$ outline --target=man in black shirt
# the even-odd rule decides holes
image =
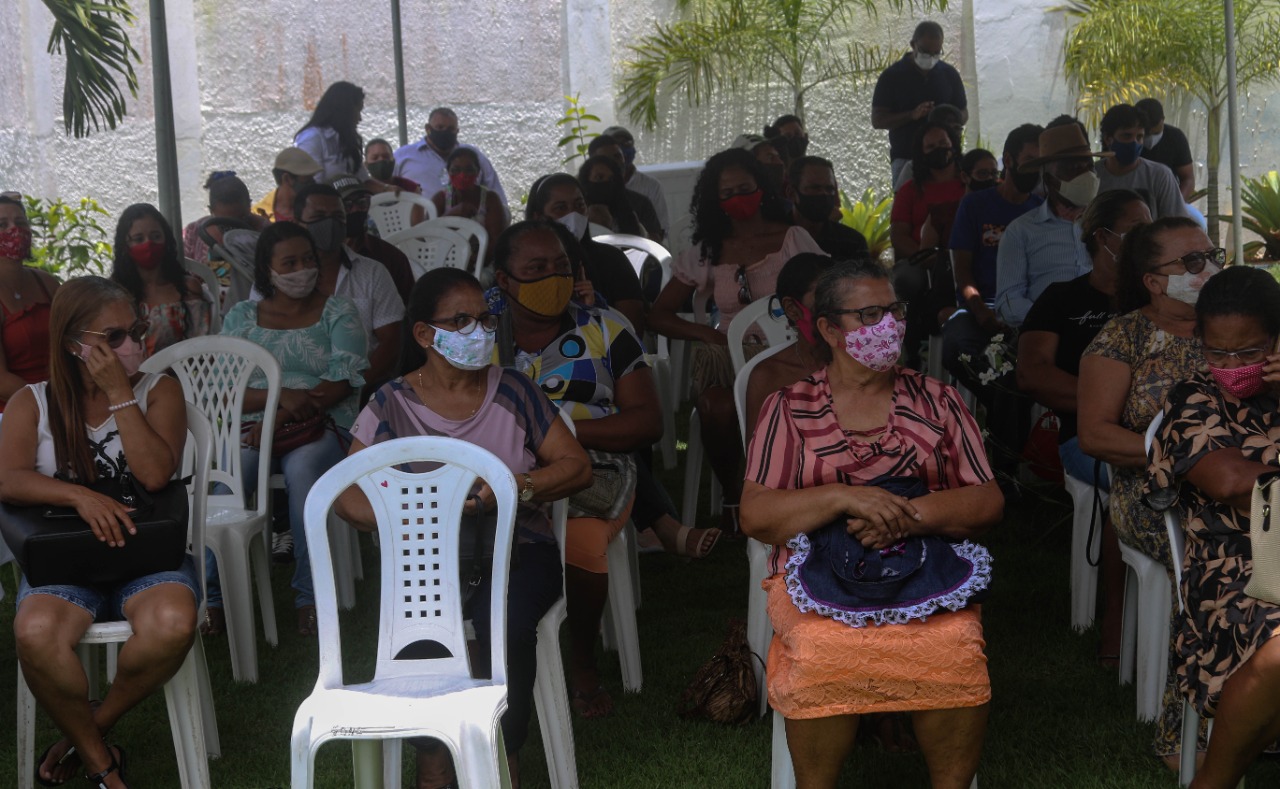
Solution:
[[[787,196],[793,207],[793,221],[808,232],[823,251],[836,260],[852,260],[868,258],[870,254],[866,240],[858,231],[833,219],[839,215],[839,192],[832,162],[820,157],[804,156],[792,162],[787,189]]]
[[[914,139],[924,125],[931,109],[937,104],[949,104],[961,111],[965,123],[968,117],[965,89],[958,71],[952,66],[942,61],[943,31],[938,23],[926,20],[917,26],[911,40],[911,51],[880,74],[873,94],[871,119],[873,128],[889,130],[892,183],[896,182],[901,170],[911,158]]]
[[[1195,190],[1194,162],[1187,138],[1181,130],[1165,122],[1163,107],[1157,99],[1147,98],[1136,103],[1135,107],[1144,118],[1145,134],[1141,156],[1156,163],[1164,164],[1172,170],[1179,183],[1179,189],[1185,201]]]

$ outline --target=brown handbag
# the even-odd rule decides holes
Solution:
[[[336,424],[328,413],[321,413],[305,420],[287,422],[275,428],[272,440],[272,457],[277,459],[285,456],[295,449],[313,442],[322,437],[326,430],[332,430],[341,440],[341,435],[337,430]],[[247,423],[242,426],[242,440],[256,427],[258,423]]]
[[[758,706],[758,690],[752,661],[760,659],[751,652],[746,637],[746,622],[740,618],[730,621],[728,635],[715,654],[701,666],[693,679],[681,695],[677,710],[682,718],[703,718],[719,723],[731,725],[743,725],[755,719]]]

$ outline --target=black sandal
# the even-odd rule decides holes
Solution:
[[[41,776],[40,771],[53,748],[64,740],[60,739],[45,749],[38,758],[35,765],[35,780],[39,785],[47,787],[55,787],[64,785],[67,779],[59,780],[47,780]],[[74,757],[80,759],[74,747],[68,743],[68,748],[54,764],[54,770],[63,766],[68,759]]]
[[[105,782],[106,777],[115,771],[122,782],[125,780],[125,764],[126,760],[125,753],[120,746],[107,746],[108,753],[112,756],[111,764],[104,770],[96,774],[86,776],[89,783],[97,789],[109,789]]]

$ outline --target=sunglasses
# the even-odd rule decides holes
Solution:
[[[1148,270],[1152,272],[1170,265],[1181,263],[1189,274],[1199,274],[1210,261],[1220,269],[1224,267],[1226,260],[1226,250],[1222,248],[1215,248],[1205,251],[1195,251],[1173,260],[1159,264]]]
[[[738,298],[741,305],[749,305],[754,301],[751,289],[748,280],[745,267],[740,266],[737,271],[735,279],[739,285]]]
[[[868,326],[878,325],[886,313],[892,314],[895,320],[901,321],[906,318],[908,303],[904,301],[896,301],[889,305],[879,306],[870,306],[858,309],[840,309],[829,311],[826,315],[830,317],[852,314],[856,314],[862,325]]]
[[[104,338],[110,348],[115,349],[119,348],[127,338],[132,339],[136,342],[141,342],[149,329],[149,321],[139,319],[128,329],[117,328],[104,332],[85,330],[81,334],[93,334]]]

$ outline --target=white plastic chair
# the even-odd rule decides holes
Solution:
[[[213,299],[213,305],[211,309],[211,322],[210,335],[216,335],[220,331],[222,322],[221,301],[221,284],[212,269],[206,264],[195,261],[189,258],[183,258],[183,265],[187,272],[199,278],[208,289]]]
[[[211,785],[207,760],[221,755],[212,695],[201,637],[197,631],[193,644],[177,672],[165,685],[164,692],[178,765],[180,783],[182,787],[206,789]],[[203,587],[204,569],[204,532],[214,433],[209,422],[198,408],[188,403],[186,407],[190,443],[184,453],[183,474],[193,476],[189,492],[190,507],[189,548]],[[17,768],[19,789],[31,789],[34,783],[35,757],[34,735],[36,704],[19,665],[17,672]],[[127,620],[92,624],[80,642],[80,652],[89,677],[90,695],[96,694],[98,662],[91,649],[102,644],[108,651],[108,682],[114,677],[115,648],[134,634]]]
[[[1095,487],[1076,479],[1069,474],[1064,474],[1064,485],[1073,502],[1072,541],[1070,562],[1071,624],[1076,631],[1083,631],[1093,624],[1096,605],[1098,576],[1098,567],[1090,564],[1089,557],[1093,548],[1090,541],[1090,524],[1094,525],[1093,534],[1100,553],[1109,496],[1106,492],[1097,491],[1097,506],[1095,506]]]
[[[256,632],[253,607],[253,587],[256,583],[265,637],[273,647],[279,642],[270,577],[270,496],[268,492],[269,463],[259,463],[257,480],[244,480],[241,462],[241,430],[244,399],[253,372],[261,370],[267,382],[267,398],[263,413],[262,452],[269,456],[280,389],[280,371],[278,361],[264,348],[246,340],[231,337],[211,336],[190,339],[165,348],[145,361],[140,369],[150,372],[172,371],[182,386],[185,398],[201,410],[214,428],[213,455],[216,467],[209,473],[212,483],[224,486],[226,491],[210,495],[204,538],[217,560],[234,679],[254,683],[258,676]],[[255,509],[246,509],[245,490],[258,490]]]
[[[398,248],[408,257],[416,279],[430,270],[444,266],[466,269],[470,258],[471,246],[467,236],[435,220],[431,220],[418,224],[384,239]]]
[[[428,221],[440,226],[455,230],[467,238],[469,243],[472,238],[477,242],[475,253],[475,259],[470,270],[478,279],[485,263],[485,257],[489,241],[489,235],[483,224],[472,219],[464,217],[448,216],[441,216]]]
[[[308,496],[304,517],[313,565],[320,659],[317,685],[295,714],[291,748],[293,788],[312,787],[315,749],[331,739],[378,740],[431,737],[441,740],[451,751],[461,785],[473,787],[508,786],[509,782],[499,720],[506,707],[506,636],[507,590],[516,505],[516,483],[506,464],[489,452],[466,442],[443,437],[414,437],[389,440],[342,460],[322,476]],[[329,541],[328,514],[336,498],[350,485],[358,485],[373,506],[380,538],[382,583],[374,678],[366,683],[347,685],[343,681],[341,638],[332,572],[333,556]],[[488,483],[496,499],[497,522],[493,547],[490,651],[491,679],[471,678],[462,613],[458,556],[461,512],[468,493],[478,478]],[[371,748],[354,746],[357,786],[377,784],[384,772]],[[421,642],[434,642],[445,655],[427,659],[396,659],[403,650]],[[409,473],[396,467],[412,463],[440,464],[426,473]]]
[[[369,216],[374,222],[380,236],[385,240],[390,236],[406,230],[412,226],[412,214],[414,207],[423,207],[426,221],[437,217],[436,205],[429,199],[418,194],[402,191],[398,195],[392,192],[385,192],[373,196],[370,201]]]

